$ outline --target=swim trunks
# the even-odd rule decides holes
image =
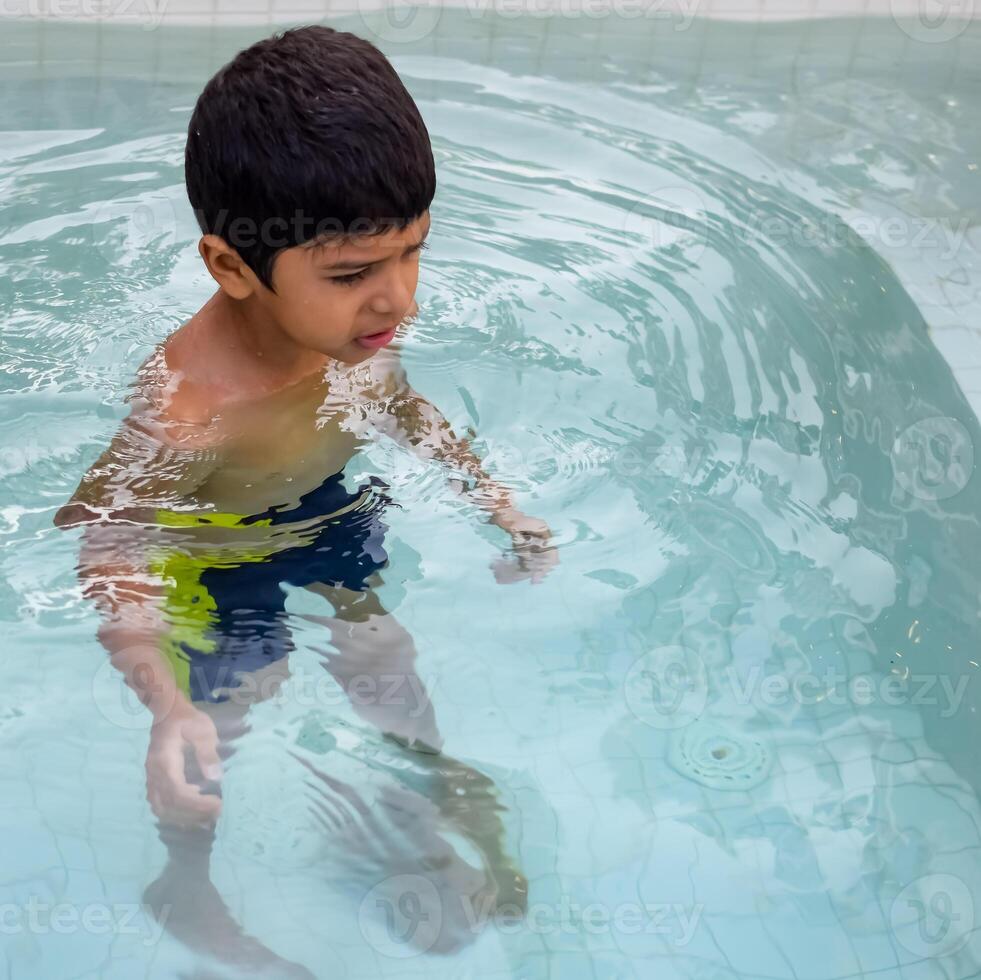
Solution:
[[[395,503],[388,494],[389,485],[374,475],[353,494],[344,489],[342,471],[327,478],[320,486],[301,497],[296,508],[274,507],[254,516],[209,512],[190,513],[158,509],[157,523],[171,527],[216,527],[241,529],[243,540],[222,541],[221,545],[172,547],[156,553],[150,566],[165,582],[164,613],[169,629],[161,645],[180,686],[191,701],[225,701],[229,697],[221,691],[241,686],[241,675],[254,672],[287,655],[294,648],[286,622],[284,585],[305,586],[316,582],[362,592],[367,587],[366,578],[389,563],[382,543],[387,526],[380,518],[386,505]],[[285,526],[303,523],[303,527],[283,544]]]

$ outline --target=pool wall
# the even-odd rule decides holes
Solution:
[[[802,20],[831,17],[892,17],[918,19],[925,30],[937,36],[945,32],[945,24],[981,16],[981,5],[974,0],[771,0],[424,0],[393,3],[389,0],[5,0],[0,6],[0,16],[147,23],[222,25],[284,24],[389,7],[400,17],[410,7],[429,9],[465,7],[475,12],[493,10],[516,17],[524,15],[598,19],[615,16],[621,19],[670,19],[682,22],[695,16],[755,21]]]

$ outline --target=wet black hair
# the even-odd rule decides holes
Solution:
[[[392,65],[377,47],[357,36],[318,24],[282,31],[240,52],[208,82],[198,99],[190,121],[185,156],[185,177],[188,196],[203,234],[217,234],[234,247],[264,285],[271,289],[273,265],[279,251],[310,241],[403,229],[426,212],[436,193],[435,167],[429,135],[416,105]]]

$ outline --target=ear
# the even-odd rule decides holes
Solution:
[[[202,237],[199,242],[198,250],[210,273],[221,288],[229,297],[240,300],[246,298],[258,289],[260,284],[254,273],[235,250],[220,236],[209,234]]]

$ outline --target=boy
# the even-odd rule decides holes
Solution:
[[[407,384],[394,341],[398,328],[414,316],[419,257],[429,231],[436,176],[428,134],[416,106],[388,61],[367,41],[319,25],[283,32],[242,51],[207,83],[189,124],[185,164],[188,194],[203,234],[198,250],[219,289],[198,313],[164,341],[139,370],[130,416],[54,521],[60,526],[86,526],[79,568],[87,591],[105,616],[99,638],[153,716],[147,767],[149,803],[164,825],[213,824],[221,803],[185,773],[185,752],[207,780],[220,778],[222,740],[215,722],[250,670],[281,675],[290,648],[281,583],[305,586],[328,599],[336,615],[322,618],[338,651],[326,665],[343,687],[355,675],[393,669],[419,694],[411,639],[374,593],[388,559],[381,545],[387,484],[375,477],[351,495],[343,488],[342,471],[359,446],[382,432],[425,458],[441,460],[475,481],[467,492],[512,539],[518,563],[493,566],[499,583],[526,576],[536,583],[558,559],[545,523],[518,512],[507,489],[493,481],[439,412]],[[438,754],[441,743],[429,703],[417,710],[357,702],[356,711],[403,744]]]

